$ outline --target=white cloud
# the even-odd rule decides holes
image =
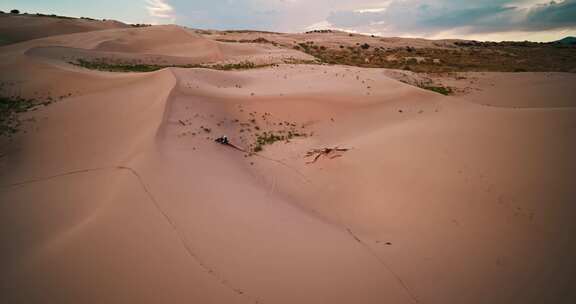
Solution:
[[[166,0],[146,0],[146,9],[149,15],[153,18],[156,23],[161,22],[165,22],[174,23],[176,18],[175,19],[174,11],[173,7],[169,4],[168,4]]]
[[[506,33],[504,37],[516,40],[533,39],[544,39],[551,36],[551,31],[567,30],[569,34],[576,32],[576,0],[381,0],[188,0],[146,0],[149,15],[160,23],[164,23],[177,17],[179,22],[190,27],[225,29],[257,29],[290,32],[297,32],[315,29],[339,29],[351,32],[369,33],[382,36],[459,37],[473,36],[480,38],[484,36],[494,39],[499,39],[498,33]],[[535,34],[547,31],[546,35]]]
[[[373,13],[382,12],[386,10],[386,7],[381,7],[383,8],[372,8],[358,9],[354,10],[354,12],[361,13]]]
[[[324,21],[317,22],[305,27],[305,30],[309,31],[310,30],[319,30],[330,29],[334,29],[334,25],[329,22],[324,20]]]
[[[394,0],[387,0],[389,1],[375,3],[367,7],[365,7],[352,10],[357,13],[377,13],[384,12],[393,1]]]
[[[464,35],[472,35],[498,37],[490,34],[507,32],[517,34],[516,41],[529,38],[540,39],[549,35],[533,35],[529,33],[566,29],[571,29],[572,33],[576,28],[576,0],[553,1],[545,0],[485,0],[480,3],[476,1],[450,0],[392,0],[383,6],[377,6],[375,2],[371,4],[364,1],[363,5],[353,9],[336,9],[325,19],[335,26],[365,32],[381,32],[386,35],[420,35],[426,37],[431,37],[446,33]],[[505,37],[514,37],[511,33]]]

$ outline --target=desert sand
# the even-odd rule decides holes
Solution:
[[[0,32],[2,32],[2,37],[0,40],[0,45],[23,41],[50,36],[75,33],[118,28],[127,28],[130,26],[114,20],[102,21],[83,19],[70,19],[46,17],[42,16],[24,15],[0,14]]]
[[[55,96],[59,101],[24,114],[23,131],[0,144],[0,303],[509,303],[572,303],[576,297],[576,244],[574,240],[576,205],[576,104],[573,73],[475,73],[439,80],[461,89],[453,96],[444,96],[397,80],[403,77],[418,77],[404,72],[333,65],[284,64],[241,71],[222,71],[199,68],[169,68],[147,73],[119,73],[90,70],[70,64],[70,58],[116,58],[180,64],[242,61],[281,63],[288,59],[310,60],[310,55],[270,45],[225,43],[177,26],[156,26],[145,28],[118,28],[46,37],[0,47],[0,77],[7,93],[30,97]],[[214,143],[215,138],[225,133],[236,146],[248,150],[255,133],[270,130],[297,130],[308,135],[274,143],[255,155]],[[312,163],[306,151],[335,146],[349,150],[322,156]]]

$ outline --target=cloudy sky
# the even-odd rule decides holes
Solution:
[[[0,9],[5,11],[15,8],[28,12],[39,12],[113,19],[134,23],[174,23],[196,28],[227,29],[254,29],[290,32],[329,28],[387,36],[439,38],[464,38],[482,40],[525,40],[546,41],[559,39],[569,35],[576,36],[576,0],[482,0],[478,1],[466,0],[121,0],[107,0],[89,1],[67,0],[1,0]]]

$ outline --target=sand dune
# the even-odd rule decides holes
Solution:
[[[240,31],[204,31],[197,31],[208,38],[212,39],[235,40],[252,40],[256,37],[260,37],[280,44],[291,45],[299,41],[313,41],[314,43],[331,47],[348,46],[354,46],[358,43],[368,43],[374,47],[391,48],[403,48],[407,47],[428,48],[440,48],[453,47],[454,43],[459,40],[450,39],[442,40],[432,40],[417,38],[409,38],[389,37],[371,36],[360,34],[355,34],[339,31],[333,31],[330,33],[295,33],[291,34],[268,32]]]
[[[576,74],[572,73],[471,73],[467,78],[468,82],[466,86],[470,91],[464,98],[474,102],[492,106],[509,107],[536,108],[567,107],[576,107],[576,91],[571,89],[572,84],[576,82]]]
[[[25,114],[24,132],[0,145],[0,242],[9,246],[0,251],[0,303],[161,303],[571,303],[574,296],[574,204],[575,109],[569,106],[571,77],[543,79],[539,86],[556,88],[557,103],[535,98],[531,102],[508,101],[501,92],[477,93],[448,97],[395,80],[387,70],[320,65],[288,65],[242,71],[170,68],[150,73],[114,73],[89,70],[69,65],[66,58],[94,54],[140,59],[151,55],[214,62],[245,56],[269,55],[270,45],[228,45],[170,25],[140,29],[117,29],[51,37],[0,48],[1,69],[15,72],[0,74],[10,93],[63,96],[58,102]],[[215,138],[225,133],[238,148],[248,150],[264,132],[307,134],[266,146],[255,155],[213,143]],[[321,157],[314,163],[304,156],[310,149],[336,146],[350,150]],[[495,74],[493,79],[516,79],[517,75]],[[278,49],[279,59],[296,52]],[[538,106],[522,109],[515,105]]]
[[[306,60],[311,61],[314,57],[294,50],[281,48],[270,45],[262,45],[254,43],[241,44],[220,42],[208,39],[191,31],[174,25],[139,28],[116,29],[77,34],[64,35],[45,38],[7,47],[12,51],[22,52],[39,60],[47,60],[67,62],[79,59],[90,60],[102,60],[108,62],[117,62],[164,65],[179,65],[209,63],[232,63],[248,61],[258,64],[266,64],[281,63],[285,61]]]
[[[384,70],[386,75],[400,81],[417,85],[423,84],[448,87],[454,89],[454,95],[465,99],[469,101],[487,106],[510,108],[539,108],[572,107],[576,106],[576,91],[570,89],[576,81],[576,75],[572,73],[551,72],[543,73],[528,72],[518,73],[486,72],[473,72],[433,74],[415,73],[409,71],[391,70]]]
[[[219,59],[220,52],[217,43],[211,40],[206,39],[192,32],[187,31],[177,26],[170,25],[166,26],[160,26],[142,29],[132,29],[119,31],[117,36],[112,39],[100,42],[93,50],[134,53],[145,53],[169,55],[181,55],[192,54],[195,56],[201,56]]]
[[[118,28],[125,28],[130,26],[119,22],[111,20],[107,21],[103,21],[79,19],[63,19],[48,17],[44,17],[28,15],[12,15],[0,14],[0,31],[1,35],[0,45],[14,43],[50,36],[75,33]]]

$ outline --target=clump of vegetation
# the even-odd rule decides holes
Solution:
[[[305,32],[306,34],[317,33],[333,33],[333,31],[328,29],[324,30],[313,30]]]
[[[243,123],[238,123],[245,131],[250,132],[253,128],[256,132],[248,135],[248,138],[241,136],[242,142],[249,147],[247,150],[253,153],[261,152],[265,146],[273,144],[280,141],[288,142],[292,139],[298,137],[305,137],[311,135],[305,132],[305,126],[301,125],[299,128],[297,123],[286,121],[274,121],[270,113],[265,112],[260,115],[256,112],[249,112],[250,119]],[[244,111],[241,107],[239,111]],[[257,132],[261,130],[264,132]]]
[[[262,64],[258,65],[252,62],[246,61],[237,63],[215,64],[196,64],[174,65],[164,65],[140,63],[122,62],[109,62],[101,59],[92,61],[83,59],[78,59],[75,61],[71,61],[68,63],[89,69],[113,72],[151,72],[171,67],[182,68],[203,68],[219,70],[239,70],[252,69],[273,66],[273,64]]]
[[[0,96],[0,137],[10,137],[17,133],[22,123],[20,119],[19,114],[26,112],[33,109],[38,106],[47,105],[51,102],[39,102],[32,99],[27,99],[19,97],[10,97]]]
[[[243,39],[238,41],[241,43],[254,43],[267,44],[271,44],[275,46],[276,46],[279,44],[275,42],[264,38],[262,37],[258,37],[258,38],[250,40],[251,39]]]
[[[62,19],[75,19],[77,18],[67,16],[63,16],[54,14],[48,14],[36,13],[35,16],[42,17],[48,17]]]
[[[264,67],[273,66],[273,64],[264,64],[258,65],[252,62],[248,61],[242,61],[244,62],[234,63],[221,64],[207,65],[203,66],[203,67],[211,69],[222,70],[242,70],[260,68]]]
[[[17,9],[12,9],[9,14],[17,14],[15,15],[21,14],[30,17],[46,17],[50,18],[67,19],[79,19],[93,21],[106,21],[106,19],[101,19],[101,20],[88,17],[79,17],[79,18],[67,16],[58,15],[54,14],[34,13],[25,13],[27,12],[22,13]],[[5,13],[1,11],[0,11],[0,13]]]
[[[159,70],[168,66],[153,65],[151,64],[125,63],[108,63],[104,61],[100,60],[91,61],[82,59],[78,59],[75,61],[70,61],[69,63],[89,69],[104,71],[117,72],[150,72]]]
[[[399,81],[407,84],[438,93],[444,95],[450,95],[454,93],[453,89],[450,87],[446,87],[439,84],[434,83],[433,79],[427,78],[429,79],[419,80],[403,79],[399,79]],[[445,74],[439,74],[442,75],[447,75]],[[466,79],[465,77],[462,79]]]
[[[218,38],[214,40],[217,40],[215,41],[230,43],[238,43],[239,41],[240,40],[230,39],[226,39]]]
[[[300,125],[295,122],[272,120],[272,114],[267,112],[259,113],[256,111],[250,111],[245,119],[231,118],[225,118],[219,119],[215,126],[205,124],[195,124],[191,118],[178,121],[181,127],[189,129],[179,135],[180,136],[192,135],[193,136],[210,133],[221,134],[228,134],[230,138],[227,144],[241,151],[246,153],[246,157],[253,155],[264,150],[265,146],[281,141],[288,143],[293,138],[312,136],[314,133],[307,133],[305,124]],[[204,115],[195,114],[193,118],[205,119],[209,117],[214,118],[214,114]],[[247,113],[246,109],[239,105],[237,110],[241,113]],[[206,140],[215,140],[210,137],[206,137]]]
[[[448,87],[441,86],[437,86],[421,85],[423,86],[418,86],[424,89],[428,90],[444,95],[449,95],[453,93],[453,92],[452,88]]]
[[[576,72],[576,56],[574,56],[574,45],[561,45],[557,43],[468,43],[457,43],[434,48],[397,47],[393,48],[373,47],[365,43],[354,46],[342,47],[338,45],[325,48],[317,46],[310,41],[298,43],[294,48],[305,52],[317,58],[325,63],[355,66],[411,70],[418,73],[436,73],[451,72],[484,71],[512,72],[517,71],[546,72],[550,71],[567,72]]]
[[[288,64],[297,64],[316,65],[320,64],[322,63],[318,60],[317,59],[313,60],[303,59],[289,58],[285,58],[284,60],[283,58],[283,63]]]
[[[252,149],[253,152],[258,152],[262,151],[264,146],[272,144],[279,141],[288,141],[293,138],[306,136],[306,133],[301,133],[291,130],[283,133],[286,133],[283,135],[279,133],[274,133],[273,131],[267,132],[266,131],[261,134],[256,134],[256,141]]]
[[[220,39],[215,39],[216,41],[232,43],[254,43],[267,44],[271,44],[275,46],[278,46],[279,44],[277,42],[266,39],[262,37],[258,37],[260,38],[252,39],[242,39],[238,40],[232,39],[226,39],[218,38]]]
[[[153,25],[149,24],[147,24],[141,23],[143,24],[138,23],[136,24],[130,24],[131,27],[139,28],[144,27],[150,27]]]
[[[253,152],[259,152],[263,150],[263,146],[270,144],[272,144],[277,141],[283,140],[283,136],[276,135],[273,133],[264,132],[263,134],[257,136],[256,138],[256,142],[253,148]]]

